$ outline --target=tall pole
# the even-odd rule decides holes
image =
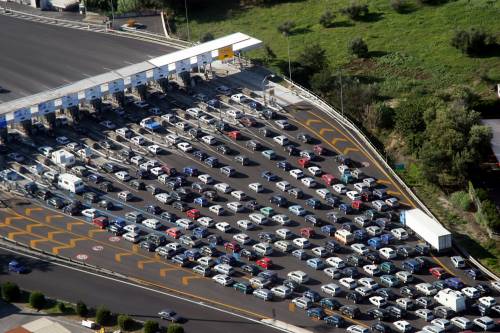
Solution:
[[[113,0],[110,0],[111,9],[112,17],[112,21],[111,25],[112,29],[114,27],[114,23],[115,17],[114,13]]]
[[[185,4],[185,11],[187,27],[187,38],[189,42],[190,40],[190,33],[189,22],[188,15],[187,0],[184,0]]]
[[[289,80],[292,81],[291,63],[290,54],[290,47],[289,38],[289,34],[286,35],[287,39],[287,43],[288,55],[288,59],[289,75]]]
[[[267,74],[262,81],[261,86],[263,94],[264,105],[267,106],[266,98],[266,94],[265,83],[267,79],[271,77],[271,78],[274,77],[274,74]]]
[[[344,115],[343,100],[343,93],[342,76],[342,72],[340,69],[340,94],[341,110],[342,116]]]

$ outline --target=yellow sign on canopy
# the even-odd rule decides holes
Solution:
[[[232,46],[228,46],[226,47],[225,47],[218,49],[218,59],[220,60],[224,60],[229,59],[234,57],[234,52],[232,48]]]

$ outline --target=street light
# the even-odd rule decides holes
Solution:
[[[266,101],[266,97],[265,82],[269,78],[273,78],[276,76],[273,74],[267,74],[262,81],[261,85],[263,94],[264,103],[265,107],[267,105]]]
[[[114,29],[114,23],[115,17],[114,13],[113,0],[110,0],[110,2],[112,17],[111,28]]]
[[[187,0],[184,0],[185,4],[185,11],[187,27],[187,38],[189,42],[190,40],[190,33],[189,22],[188,15]]]

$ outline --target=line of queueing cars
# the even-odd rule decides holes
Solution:
[[[291,182],[300,181],[304,187],[315,188],[315,197],[306,200],[306,206],[315,209],[320,205],[332,208],[326,215],[330,222],[326,222],[297,204],[289,205],[288,198],[302,199],[303,191],[285,180],[280,180],[272,171],[263,171],[261,177],[276,186],[284,195],[273,195],[270,200],[273,206],[287,207],[290,214],[304,218],[305,227],[300,228],[298,236],[285,227],[293,221],[285,214],[278,214],[272,206],[263,207],[254,200],[245,201],[246,194],[225,183],[216,183],[213,177],[193,167],[185,167],[181,172],[153,160],[140,164],[149,175],[156,168],[157,177],[170,191],[165,191],[149,185],[147,189],[160,202],[186,214],[186,218],[180,218],[156,205],[147,205],[146,214],[136,211],[126,213],[123,219],[113,219],[93,209],[83,210],[83,214],[92,218],[93,223],[114,233],[182,266],[194,264],[193,272],[212,278],[215,282],[246,294],[250,293],[265,300],[292,298],[301,290],[306,289],[300,297],[293,298],[292,302],[299,308],[306,309],[307,315],[338,327],[345,325],[341,316],[335,315],[327,316],[324,309],[335,310],[353,319],[361,315],[359,307],[352,305],[342,305],[336,297],[344,294],[347,301],[357,304],[366,300],[375,306],[366,313],[371,319],[394,320],[393,329],[404,333],[414,328],[404,318],[408,310],[417,309],[413,314],[433,324],[423,329],[428,332],[439,332],[449,328],[451,324],[462,329],[469,329],[472,323],[460,316],[446,321],[455,314],[445,307],[437,305],[432,296],[441,290],[460,289],[469,302],[479,299],[475,305],[483,317],[499,308],[488,296],[488,286],[479,283],[476,287],[465,287],[458,278],[448,277],[441,268],[435,267],[425,257],[429,249],[424,245],[394,247],[395,243],[409,239],[408,231],[393,224],[397,217],[398,199],[388,197],[384,189],[378,186],[373,178],[365,177],[360,170],[351,167],[355,163],[344,156],[336,156],[340,178],[322,171],[318,165],[313,165],[315,156],[324,154],[322,146],[316,146],[311,150],[300,151],[289,146],[285,137],[279,135],[272,138],[291,155],[298,155],[299,168],[295,169],[288,161],[277,161],[275,167],[288,172]],[[290,271],[282,282],[273,270],[272,251],[288,253],[302,261],[311,269],[323,271],[329,278],[338,280],[338,284],[330,283],[321,286],[321,291],[330,297],[322,297],[315,291],[303,286],[309,282],[309,275],[302,271]],[[246,219],[237,220],[235,227],[243,231],[233,235],[232,240],[224,242],[220,236],[209,232],[209,228],[215,228],[224,234],[235,228],[226,222],[218,222],[207,216],[202,216],[200,210],[188,206],[187,201],[206,208],[217,216],[224,214],[226,208],[239,215],[245,209],[252,211]],[[258,234],[258,241],[243,232],[258,225],[263,227],[272,221],[283,226],[273,233],[264,231]],[[138,189],[147,187],[138,180],[125,179],[110,162],[101,166],[102,171],[113,174]],[[426,269],[439,280],[432,284],[420,283],[415,286],[405,285]],[[225,208],[220,205],[210,205],[210,201],[226,194],[238,200],[228,202]],[[157,219],[144,216],[152,214],[177,226],[163,232],[157,231],[163,224]],[[248,282],[234,280],[238,267],[253,277]],[[323,246],[316,246],[311,242],[317,232],[328,236]],[[371,327],[372,332],[385,332],[391,330],[391,326],[378,322]],[[208,154],[193,149],[186,151],[202,161],[209,159]],[[236,171],[231,166],[221,166],[220,171],[223,176],[232,177]],[[83,193],[84,201],[94,203],[99,200],[95,192]],[[266,159],[274,160],[276,152],[259,147]],[[140,223],[152,231],[143,239],[136,223]],[[488,327],[488,318],[476,318],[473,323],[479,327]],[[252,191],[259,193],[263,186],[259,183],[252,183],[247,186]],[[89,181],[102,184],[107,182],[96,175],[88,175]],[[243,166],[248,163],[248,157],[237,155],[234,160]],[[365,332],[364,328],[352,324],[347,330],[351,332]],[[397,257],[405,259],[399,269],[391,260]],[[345,260],[333,254],[346,251],[350,253]],[[302,133],[297,138],[307,144],[310,138]],[[390,288],[405,284],[399,291],[400,298]],[[453,262],[459,268],[462,264],[458,256]],[[223,245],[226,255],[218,250],[217,245]],[[340,200],[340,195],[345,195],[347,203]],[[99,202],[99,207],[108,208],[105,203]],[[350,221],[348,215],[358,214]],[[282,121],[276,125],[281,127],[286,123]],[[327,187],[320,187],[321,181]],[[474,269],[470,274],[478,274]],[[498,284],[492,285],[499,290]]]

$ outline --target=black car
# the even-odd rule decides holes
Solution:
[[[357,267],[361,267],[364,263],[364,261],[362,257],[354,254],[355,255],[351,255],[346,258],[346,264],[350,266]]]
[[[57,197],[52,197],[47,200],[47,204],[55,208],[60,209],[64,206],[64,201],[61,199]]]
[[[115,224],[111,224],[110,226],[109,224],[107,231],[117,236],[120,236],[124,234],[125,232],[124,228],[122,226]]]
[[[145,207],[146,212],[147,212],[154,215],[159,215],[162,211],[162,210],[159,206],[155,205],[149,205]]]
[[[251,264],[246,264],[241,267],[241,268],[243,271],[243,272],[247,273],[252,276],[256,276],[261,272],[258,266]]]
[[[150,242],[157,246],[162,246],[166,244],[167,242],[166,238],[164,235],[154,234],[149,234],[146,239]]]
[[[415,255],[415,250],[413,247],[407,246],[399,246],[396,251],[397,255],[398,255],[403,258],[407,258],[412,256]]]
[[[418,293],[417,292],[416,288],[415,288],[412,286],[402,286],[404,287],[400,288],[400,294],[404,297],[414,298]]]
[[[359,276],[359,271],[354,267],[347,267],[341,270],[341,272],[342,276],[346,277],[355,278]]]
[[[275,195],[271,197],[269,201],[270,201],[271,204],[275,204],[279,207],[285,206],[288,204],[288,200],[284,197],[280,195]]]
[[[209,191],[204,191],[202,194],[202,196],[210,200],[216,200],[218,199],[218,195],[216,191],[212,190],[207,190]]]
[[[262,205],[260,205],[257,201],[253,200],[249,200],[245,205],[246,208],[252,211],[255,211],[260,209],[261,207],[262,209]]]
[[[382,308],[371,308],[371,309],[367,311],[367,315],[373,319],[382,320],[387,320],[389,317],[389,312]]]
[[[99,169],[102,171],[109,173],[114,173],[119,171],[119,167],[112,163],[108,162],[106,162],[99,166]]]
[[[440,318],[447,319],[455,316],[456,312],[444,306],[437,306],[433,311],[435,317]]]
[[[352,292],[348,292],[346,296],[346,300],[353,302],[355,305],[363,300],[363,298],[359,293],[355,291],[350,291]]]
[[[289,279],[284,279],[286,280],[283,280],[282,284],[287,287],[291,289],[292,291],[296,291],[300,286],[297,282],[294,281]]]
[[[396,320],[399,320],[406,317],[407,313],[406,310],[394,305],[391,305],[385,308],[390,316]]]
[[[192,154],[193,154],[193,156],[197,158],[197,159],[201,161],[205,160],[208,156],[208,154],[204,152],[199,150],[195,150]]]
[[[217,245],[222,244],[223,240],[219,235],[212,234],[207,237],[207,241],[211,244],[213,244]]]
[[[108,192],[112,192],[114,189],[114,187],[111,182],[108,181],[104,181],[98,185],[99,190],[100,190],[107,193]]]
[[[136,169],[135,176],[139,179],[147,179],[149,177],[150,173],[146,170],[138,169],[137,171]]]
[[[85,192],[82,196],[83,200],[88,203],[95,203],[99,200],[99,196],[97,193],[93,192]]]
[[[376,290],[375,290],[374,294],[382,297],[389,301],[390,300],[392,300],[396,298],[396,295],[388,288],[380,288]]]
[[[75,215],[80,214],[82,209],[82,205],[80,201],[76,200],[71,203],[63,208],[63,212],[72,216]]]
[[[228,146],[224,145],[218,145],[216,148],[216,150],[225,155],[228,154],[230,154],[231,150]]]
[[[242,249],[239,253],[240,257],[245,258],[250,261],[255,260],[257,257],[256,253],[252,250],[246,249]]]
[[[165,211],[160,214],[160,218],[168,222],[173,223],[178,218],[175,215],[175,214]]]
[[[381,259],[378,253],[376,252],[369,252],[364,255],[364,256],[366,260],[367,261],[372,264],[379,264],[381,261]]]
[[[270,129],[266,127],[263,127],[258,130],[259,134],[260,134],[265,137],[270,137],[274,136],[274,132],[270,130]]]
[[[312,139],[311,136],[306,133],[300,133],[297,135],[297,139],[303,142],[304,143],[310,143]]]
[[[415,304],[419,307],[426,309],[427,309],[431,308],[434,304],[434,302],[432,298],[431,297],[427,297],[423,296],[425,297],[420,297],[415,300]]]
[[[139,180],[133,180],[129,182],[129,184],[130,186],[137,190],[145,190],[145,183]]]
[[[258,234],[258,236],[259,240],[264,242],[273,243],[277,240],[277,236],[273,233],[267,232],[262,232]]]
[[[339,311],[345,316],[350,317],[348,318],[354,319],[358,317],[361,313],[361,312],[358,307],[354,306],[345,305],[341,307],[340,307]]]
[[[148,240],[144,240],[139,244],[141,248],[145,249],[150,252],[154,252],[157,246],[157,245],[152,242]]]
[[[332,253],[336,253],[334,252],[340,251],[341,247],[336,241],[332,240],[328,240],[326,241],[324,246],[327,251],[327,252]]]
[[[383,323],[378,322],[371,325],[370,329],[372,333],[387,333],[392,332],[391,328]]]
[[[112,202],[108,200],[102,200],[98,202],[98,207],[103,208],[107,210],[110,210],[114,208],[114,206]]]
[[[183,202],[179,201],[176,201],[172,203],[172,207],[183,212],[187,210],[189,208],[187,204]]]
[[[299,149],[294,146],[290,144],[289,145],[285,145],[283,148],[285,152],[287,152],[289,156],[297,156],[299,153],[300,152]]]
[[[179,322],[183,320],[184,319],[180,316],[174,311],[170,309],[162,309],[158,314],[158,315],[161,319],[170,321],[175,323]]]
[[[125,149],[120,150],[118,153],[119,156],[123,157],[123,158],[128,160],[129,159],[135,155],[135,153],[130,149],[125,148]]]
[[[36,190],[35,195],[36,197],[41,200],[47,200],[52,197],[52,193],[49,190],[41,189],[37,191]]]
[[[94,174],[90,174],[87,176],[87,180],[92,183],[97,184],[101,183],[100,182],[104,181],[104,177],[100,176],[102,175]]]

